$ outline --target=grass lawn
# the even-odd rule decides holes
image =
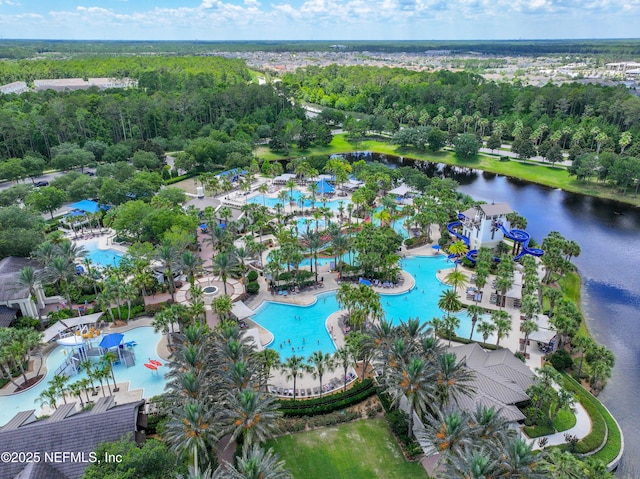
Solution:
[[[575,415],[567,408],[562,408],[554,422],[554,427],[546,426],[530,426],[524,427],[524,431],[529,438],[536,438],[547,435],[553,434],[557,432],[563,432],[575,426],[577,421]]]
[[[371,479],[375,478],[386,479],[428,479],[426,473],[419,462],[411,463],[406,460],[383,419],[370,419],[318,430],[280,437],[266,444],[273,448],[286,463],[286,467],[290,470],[294,479]]]

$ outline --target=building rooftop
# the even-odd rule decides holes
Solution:
[[[459,360],[464,358],[468,367],[475,372],[476,377],[472,383],[476,391],[472,397],[462,396],[456,398],[459,407],[468,411],[474,411],[478,405],[495,408],[505,418],[512,421],[524,420],[524,416],[516,406],[516,404],[529,400],[526,390],[533,382],[534,374],[524,363],[517,358],[507,349],[502,349],[494,351],[485,350],[476,343],[459,346],[449,348],[449,352],[454,352]]]
[[[76,412],[76,402],[62,405],[47,419],[35,421],[34,410],[21,412],[5,426],[0,429],[0,450],[11,452],[40,452],[41,461],[37,464],[13,463],[3,465],[0,471],[0,477],[7,478],[34,479],[38,478],[55,479],[59,478],[70,479],[80,479],[89,463],[80,460],[57,462],[46,461],[45,453],[60,451],[81,454],[88,460],[90,453],[95,451],[99,443],[117,440],[128,433],[133,435],[137,430],[137,420],[140,407],[144,405],[144,400],[120,405],[115,405],[112,397],[106,397],[98,400],[92,411]]]
[[[29,297],[29,292],[28,288],[19,284],[17,280],[18,273],[26,266],[31,266],[35,269],[40,269],[39,264],[35,261],[25,258],[9,256],[0,260],[0,302],[4,302],[19,299],[23,299]]]

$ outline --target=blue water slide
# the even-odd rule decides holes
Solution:
[[[514,260],[517,261],[521,259],[525,254],[529,254],[533,256],[539,257],[543,255],[544,251],[538,248],[529,247],[529,243],[531,238],[530,234],[525,231],[517,229],[507,230],[502,223],[498,223],[499,228],[501,229],[506,237],[516,242],[522,243],[522,250],[519,254],[514,257]]]
[[[456,232],[454,228],[462,227],[462,223],[459,221],[455,221],[448,224],[447,227],[448,230],[451,235],[463,241],[468,248],[470,244],[468,237],[457,232]],[[476,249],[467,251],[466,258],[473,263],[477,262],[476,261],[476,256],[478,251]],[[463,215],[458,215],[459,219]],[[456,255],[450,255],[452,257]]]

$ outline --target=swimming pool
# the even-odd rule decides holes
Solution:
[[[87,252],[86,258],[90,259],[93,264],[103,267],[109,265],[118,266],[123,256],[123,253],[119,251],[111,249],[100,249],[98,246],[98,240],[94,240],[83,244],[83,245]]]
[[[129,381],[129,389],[143,389],[143,397],[147,398],[163,393],[166,382],[163,369],[168,372],[168,368],[159,367],[159,372],[152,371],[144,367],[144,363],[151,359],[159,359],[156,350],[157,345],[161,338],[162,333],[155,333],[152,327],[138,327],[124,333],[124,341],[134,341],[138,344],[134,348],[137,365],[127,368],[122,364],[115,364],[113,370],[117,382]],[[55,371],[64,361],[66,357],[65,352],[66,348],[58,346],[46,358],[47,373],[45,378],[35,386],[27,391],[10,396],[0,396],[0,425],[4,425],[20,411],[31,409],[38,411],[40,406],[37,400],[42,391],[48,387],[48,381],[52,379]],[[84,372],[71,377],[70,383],[87,376]],[[98,396],[93,396],[93,400],[103,396],[101,391]],[[95,386],[99,386],[98,382],[94,381]],[[105,383],[105,392],[108,392]]]
[[[335,351],[335,347],[325,327],[326,318],[339,309],[334,291],[319,295],[317,302],[313,305],[305,307],[287,304],[268,302],[259,308],[252,319],[273,333],[275,340],[268,346],[280,352],[282,361],[294,354],[308,356],[314,351],[319,350],[331,353]],[[402,267],[416,279],[416,287],[411,291],[400,295],[381,294],[381,302],[386,318],[396,325],[410,318],[418,318],[423,322],[429,321],[434,317],[443,317],[444,313],[437,306],[439,295],[449,287],[437,281],[436,272],[440,269],[451,267],[444,256],[433,257],[411,257],[402,259]],[[456,331],[459,336],[468,337],[471,330],[471,322],[464,311],[456,315],[460,320],[460,326]],[[476,339],[480,339],[476,332]]]
[[[247,199],[247,202],[251,203],[255,203],[273,208],[278,204],[282,204],[281,199],[269,197],[261,194],[257,195]],[[324,203],[320,195],[316,195],[315,207],[324,206],[328,207],[332,211],[338,211],[341,202],[344,206],[346,212],[347,200],[328,200]],[[291,194],[287,189],[288,198],[291,198],[300,207],[300,202],[299,200],[303,195],[308,197],[310,195],[306,195],[298,189],[294,189]],[[312,204],[312,200],[308,199],[304,201],[304,208],[311,208]],[[283,206],[288,207],[288,203]]]

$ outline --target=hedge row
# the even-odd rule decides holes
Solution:
[[[280,410],[285,417],[300,416],[313,416],[321,414],[327,414],[359,403],[371,396],[376,392],[371,379],[366,379],[345,392],[340,392],[319,398],[301,401],[287,400],[279,400]]]
[[[591,417],[592,423],[592,433],[587,436],[578,443],[578,452],[585,454],[598,450],[592,456],[606,464],[612,462],[618,455],[622,446],[622,441],[621,432],[618,425],[609,412],[599,400],[589,393],[576,381],[564,372],[562,374],[565,380],[563,386],[574,393],[576,397],[585,408]],[[591,436],[598,424],[598,429],[606,431],[603,438],[599,431],[595,439],[589,441],[589,445],[593,445],[598,439],[598,437],[602,437],[602,440],[592,448],[581,447],[581,444]],[[602,443],[606,439],[606,443],[602,447]]]
[[[169,185],[177,183],[186,179],[192,178],[197,176],[200,175],[200,172],[194,172],[196,171],[165,180],[165,185]]]
[[[579,441],[576,446],[576,452],[583,454],[591,453],[599,449],[607,439],[607,425],[601,412],[598,407],[599,401],[589,393],[578,383],[565,373],[561,372],[563,379],[563,388],[573,393],[576,398],[585,409],[591,418],[592,428],[590,433]]]

